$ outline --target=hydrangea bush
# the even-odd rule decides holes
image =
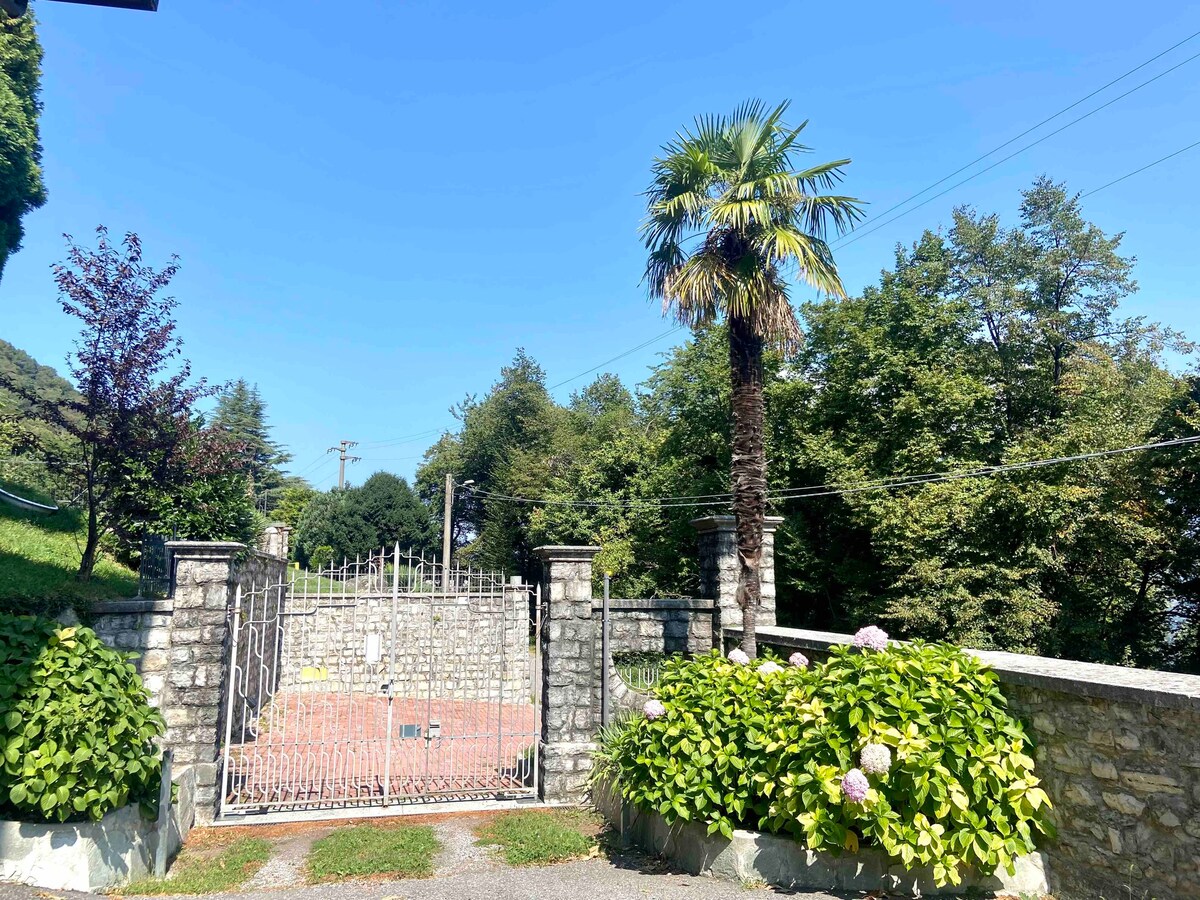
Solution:
[[[907,867],[930,865],[939,884],[958,884],[966,866],[988,875],[1000,867],[1011,871],[1014,858],[1033,850],[1038,835],[1051,833],[1048,798],[1035,775],[1029,736],[1009,711],[992,670],[947,644],[890,644],[877,628],[854,645],[835,648],[827,662],[806,666],[794,658],[785,667],[772,660],[734,661],[716,654],[667,662],[656,687],[653,708],[604,734],[596,773],[637,806],[659,812],[670,822],[682,820],[706,824],[709,834],[747,828],[792,835],[814,850],[855,851],[861,846],[877,846]]]

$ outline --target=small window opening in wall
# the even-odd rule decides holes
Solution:
[[[416,739],[421,737],[421,726],[418,724],[401,724],[399,737],[402,739]]]

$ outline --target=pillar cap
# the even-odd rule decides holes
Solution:
[[[532,551],[544,562],[577,561],[592,561],[602,548],[598,546],[586,545],[582,546],[564,545],[544,545],[536,548]]]
[[[733,532],[736,527],[736,518],[732,515],[710,515],[691,520],[689,524],[701,533],[705,533],[714,531],[721,532]],[[773,533],[785,521],[783,516],[764,516],[763,533]]]
[[[175,541],[167,541],[166,546],[175,558],[204,559],[224,559],[229,558],[246,549],[246,545],[238,542]]]

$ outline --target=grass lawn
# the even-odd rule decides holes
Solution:
[[[138,586],[136,573],[103,555],[98,562],[92,581],[87,584],[78,584],[75,580],[84,542],[84,534],[78,511],[64,510],[48,515],[22,511],[6,504],[0,504],[0,608],[15,611],[38,612],[57,609],[76,599],[115,599],[135,596]]]
[[[510,865],[544,865],[590,856],[598,846],[597,837],[602,827],[599,818],[588,810],[532,810],[501,813],[475,830],[480,844],[498,846],[501,857]]]
[[[161,879],[149,878],[131,883],[120,893],[131,895],[187,894],[209,894],[236,889],[254,875],[269,858],[272,844],[261,838],[242,837],[224,846],[204,845],[184,848],[171,867],[167,878]]]
[[[315,883],[370,877],[406,878],[427,877],[433,874],[433,858],[441,847],[430,826],[396,826],[360,825],[338,829],[315,843],[306,861],[309,883]]]

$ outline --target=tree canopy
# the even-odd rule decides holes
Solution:
[[[22,219],[26,213],[43,205],[47,199],[42,177],[39,120],[42,109],[40,90],[42,53],[32,13],[19,17],[11,17],[0,11],[0,276],[10,255],[20,249],[24,234]]]
[[[1074,456],[1200,434],[1200,376],[1178,369],[1190,359],[1191,344],[1162,325],[1120,315],[1121,301],[1135,290],[1134,261],[1121,253],[1121,239],[1088,223],[1077,199],[1061,185],[1041,178],[1022,197],[1019,220],[1008,226],[997,216],[962,207],[944,234],[929,232],[897,250],[893,264],[862,295],[808,303],[798,310],[805,341],[793,353],[769,352],[764,357],[765,432],[771,513],[784,516],[775,554],[779,614],[784,623],[843,630],[881,621],[895,634],[1108,662],[1200,669],[1200,505],[1195,446],[1138,452],[882,490],[880,480]],[[693,516],[729,510],[722,502],[654,500],[728,492],[730,440],[728,359],[721,326],[700,328],[633,392],[604,375],[560,406],[548,398],[539,366],[521,353],[487,395],[460,406],[460,427],[430,448],[417,480],[427,499],[436,499],[446,470],[478,483],[456,506],[456,540],[464,555],[530,574],[519,549],[543,543],[599,543],[606,549],[596,569],[613,571],[617,595],[693,594],[697,586]],[[780,499],[782,488],[820,488]],[[490,494],[545,501],[516,504]]]

